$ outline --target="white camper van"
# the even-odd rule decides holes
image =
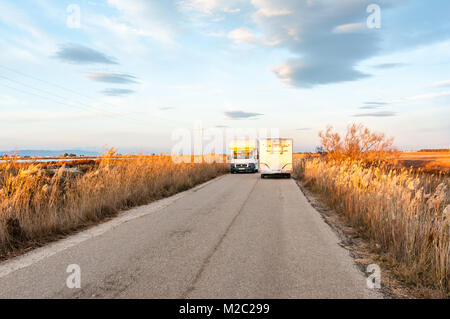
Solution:
[[[281,175],[289,178],[293,170],[293,140],[285,138],[270,138],[268,139],[263,139],[259,140],[259,161],[261,176],[263,179],[267,175]]]
[[[229,143],[230,155],[230,167],[231,173],[244,172],[252,172],[250,173],[258,172],[259,167],[258,158],[258,140],[234,140]]]

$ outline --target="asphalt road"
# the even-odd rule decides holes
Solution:
[[[239,175],[224,176],[173,197],[131,210],[110,221],[60,241],[0,264],[0,298],[15,298],[381,298],[380,293],[366,288],[366,277],[355,265],[348,252],[340,246],[336,235],[309,204],[293,180],[289,179],[260,179],[259,174]],[[80,265],[81,288],[68,288],[66,282],[68,276],[67,267],[72,264]]]

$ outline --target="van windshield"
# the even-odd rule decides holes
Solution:
[[[240,151],[234,151],[233,154],[233,158],[236,159],[248,159],[250,154],[248,153],[250,152]]]
[[[238,150],[236,151],[237,150],[233,151],[233,158],[236,159],[249,159],[253,157],[253,151]]]

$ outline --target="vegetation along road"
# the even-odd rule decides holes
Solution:
[[[239,175],[228,174],[169,198],[132,209],[107,222],[0,264],[0,297],[95,298],[109,297],[118,298],[375,298],[383,297],[377,291],[368,289],[365,275],[357,268],[348,252],[339,245],[339,239],[305,198],[293,179],[261,179],[259,174]],[[72,277],[79,273],[80,277]]]

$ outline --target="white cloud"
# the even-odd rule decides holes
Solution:
[[[439,97],[450,96],[450,91],[444,91],[446,92],[433,93],[423,94],[405,98],[407,100],[411,101],[422,100],[438,98]]]
[[[227,13],[238,13],[242,10],[240,8],[230,9],[227,8],[227,9],[222,10]]]
[[[270,70],[275,73],[282,82],[289,84],[292,82],[292,75],[294,71],[294,66],[287,62],[285,62],[278,66],[272,67],[271,66]]]
[[[132,53],[136,56],[143,56],[148,55],[148,46],[146,45],[146,41],[141,41],[144,39],[151,41],[155,40],[150,35],[146,35],[143,31],[135,28],[121,19],[109,18],[104,16],[92,15],[85,19],[87,23],[86,28],[93,37],[101,40],[100,44],[102,45],[104,50],[108,49],[108,51],[115,52],[124,52],[128,54]],[[163,43],[168,43],[164,39]]]
[[[430,100],[436,99],[444,97],[450,96],[450,91],[445,91],[441,92],[433,93],[428,93],[411,96],[398,98],[389,101],[389,103],[413,103],[417,101]]]
[[[108,4],[112,7],[118,10],[121,14],[119,21],[115,21],[110,19],[104,18],[103,23],[104,27],[109,27],[110,30],[119,34],[132,34],[172,45],[175,43],[175,39],[179,26],[179,21],[175,13],[176,11],[166,7],[166,2],[140,0],[108,0]]]
[[[29,49],[25,43],[14,43],[15,46],[12,46],[12,41],[5,41],[2,39],[0,39],[0,57],[2,61],[6,61],[7,59],[14,58],[21,61],[27,61],[35,63],[41,62],[40,58],[34,54],[34,52],[30,47]]]
[[[56,46],[55,42],[51,36],[35,25],[30,17],[12,5],[5,2],[0,2],[0,18],[1,22],[13,28],[16,32],[8,32],[4,31],[0,33],[8,51],[8,58],[15,57],[19,57],[24,58],[30,61],[34,61],[38,60],[37,55],[41,56],[48,56],[53,51]]]
[[[270,39],[272,40],[266,39],[262,39],[261,42],[261,44],[268,46],[274,46],[278,45],[283,41],[280,39]]]
[[[241,27],[230,31],[227,35],[226,33],[227,38],[232,40],[236,43],[242,43],[257,44],[267,46],[275,46],[281,43],[283,41],[280,39],[269,39],[265,38],[261,35],[255,34],[249,29],[245,27]],[[210,36],[223,36],[223,33],[217,33],[215,34],[210,34]]]
[[[269,8],[265,7],[260,9],[256,12],[257,15],[261,15],[267,17],[275,17],[288,15],[292,13],[293,12],[287,9],[277,8]]]
[[[331,31],[336,34],[351,33],[366,31],[368,30],[365,24],[363,23],[353,23],[349,24],[345,24],[337,26]]]
[[[44,34],[30,21],[29,17],[15,8],[5,3],[0,3],[0,17],[2,22],[15,27],[25,32],[32,37],[36,39],[41,40],[45,38]]]
[[[442,81],[436,82],[431,85],[433,87],[450,87],[450,80],[445,80],[447,81]]]
[[[235,6],[240,3],[245,2],[242,0],[230,0],[226,1],[218,0],[182,0],[177,2],[179,9],[184,12],[194,11],[209,15],[219,12],[232,13],[236,13],[240,12],[240,8],[236,8]]]
[[[445,15],[440,15],[436,24],[404,24],[400,27],[392,25],[392,31],[387,32],[377,29],[370,29],[365,26],[369,13],[365,10],[374,0],[280,0],[276,1],[266,0],[250,0],[256,11],[252,16],[253,20],[259,27],[261,31],[261,37],[266,39],[263,44],[277,46],[288,49],[295,57],[272,69],[279,78],[295,87],[308,87],[363,79],[371,75],[361,72],[358,68],[361,63],[380,54],[418,46],[425,43],[435,42],[449,37],[448,24],[443,22]],[[383,15],[392,10],[399,11],[407,6],[415,6],[407,1],[382,1]],[[433,19],[433,12],[424,12],[420,19],[424,22]],[[394,64],[380,66],[386,68],[393,67]],[[446,82],[437,86],[446,86],[450,83]]]
[[[257,40],[257,36],[251,32],[248,28],[242,27],[237,29],[236,29],[228,33],[227,37],[238,43],[253,43]]]
[[[355,68],[360,62],[377,54],[379,42],[378,35],[373,32],[360,32],[367,17],[366,8],[372,0],[348,0],[342,1],[320,0],[280,0],[276,2],[267,0],[250,0],[256,11],[252,17],[254,22],[261,28],[263,40],[262,44],[282,47],[287,49],[296,56],[271,69],[282,81],[296,87],[310,87],[332,83],[357,80],[368,76]],[[336,33],[346,33],[345,37]],[[359,43],[356,49],[354,43]]]
[[[178,4],[181,10],[189,10],[202,12],[206,14],[210,14],[218,8],[220,2],[216,0],[186,0],[184,1],[179,1]]]

